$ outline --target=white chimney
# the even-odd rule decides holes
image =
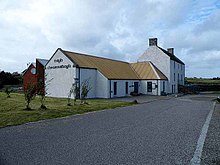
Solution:
[[[167,51],[173,55],[174,55],[174,48],[167,48]]]

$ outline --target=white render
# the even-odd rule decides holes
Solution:
[[[76,68],[76,65],[59,50],[58,50],[46,65],[45,73],[46,77],[45,86],[46,84],[46,95],[49,96],[63,98],[67,98],[71,87],[74,82],[77,81],[80,83],[80,90],[81,92],[82,83],[86,80],[88,80],[91,87],[91,89],[88,94],[88,98],[108,98],[110,97],[109,86],[109,80],[105,77],[98,71],[96,69],[80,68]],[[52,67],[57,67],[60,66],[70,66],[66,69],[67,68],[54,68]],[[73,94],[71,97],[73,98]],[[59,61],[61,62],[56,62]]]
[[[149,48],[145,51],[143,55],[138,58],[138,62],[149,61],[150,61],[165,75],[168,79],[168,81],[166,93],[178,93],[178,84],[183,85],[184,85],[185,71],[185,65],[182,64],[175,61],[171,60],[169,56],[167,55],[161,50],[156,46],[149,46]],[[179,75],[179,81],[178,78],[178,73]],[[175,75],[175,80],[174,77],[174,73]],[[174,66],[175,64],[175,68]]]
[[[140,80],[109,80],[111,83],[111,97],[109,98],[120,97],[129,96],[130,94],[130,93],[134,91],[134,82],[138,82],[139,83],[139,87],[138,89],[140,93]],[[115,96],[114,93],[114,82],[117,82],[117,93]],[[126,82],[128,82],[128,94],[126,94],[125,85]]]
[[[95,69],[87,69],[82,68],[78,69],[80,70],[80,81],[79,81],[81,85],[84,81],[88,80],[89,81],[89,85],[91,88],[91,90],[89,92],[87,97],[90,98],[95,98],[96,96],[96,90],[97,74],[97,70]],[[81,87],[80,92],[82,89],[82,85],[79,86]]]
[[[138,62],[150,61],[150,64],[155,66],[166,76],[168,80],[163,80],[157,75],[157,80],[144,80],[140,79],[134,80],[115,80],[109,79],[96,68],[84,68],[79,66],[72,61],[61,49],[57,49],[57,50],[46,65],[45,70],[45,75],[46,95],[53,97],[67,98],[69,94],[71,87],[73,83],[77,82],[80,87],[80,95],[82,90],[82,83],[88,79],[91,89],[88,94],[87,98],[109,98],[129,96],[136,89],[139,94],[160,95],[167,93],[178,93],[178,85],[184,85],[185,71],[185,65],[172,60],[168,55],[155,45],[151,45],[138,60]],[[118,88],[115,91],[115,85]],[[72,94],[72,98],[74,97]]]
[[[96,77],[97,75],[96,82],[96,98],[110,98],[110,80],[107,79],[103,74],[98,71],[97,72]]]
[[[55,97],[64,98],[68,97],[69,92],[72,85],[73,82],[74,84],[74,79],[76,76],[76,68],[71,60],[66,57],[59,49],[52,57],[47,64],[45,68],[45,76],[46,80],[45,81],[46,91],[46,95],[49,96]],[[63,66],[71,66],[67,68],[69,69],[63,68],[50,68],[52,67]],[[57,61],[60,60],[60,62]]]

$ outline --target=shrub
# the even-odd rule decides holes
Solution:
[[[36,85],[31,84],[33,83],[28,83],[27,87],[24,91],[25,100],[26,102],[26,110],[31,110],[30,106],[30,102],[35,98],[36,94]]]
[[[10,94],[12,91],[13,90],[9,90],[7,87],[5,90],[5,92],[7,96],[7,98],[10,98]]]
[[[86,103],[86,99],[89,92],[92,88],[90,84],[89,83],[89,79],[87,79],[83,81],[82,84],[81,99],[81,103]]]

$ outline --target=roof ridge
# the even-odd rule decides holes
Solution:
[[[158,75],[158,72],[161,74],[167,79],[167,78],[162,71],[158,68],[152,63],[150,62],[156,71]],[[161,79],[160,75],[159,78]]]
[[[103,57],[92,55],[87,54],[83,53],[73,52],[61,49],[63,52],[71,53],[80,55],[87,56],[95,58],[99,58],[103,59],[108,60],[119,62],[121,62],[129,64],[129,63],[124,61],[112,59],[104,57]]]
[[[131,64],[133,63],[129,63],[129,67],[130,67],[137,77],[139,79],[141,79],[140,75],[138,74],[132,66]],[[133,64],[135,64],[134,62]]]
[[[161,79],[156,70],[155,71],[155,66],[151,64],[153,63],[149,62],[150,65],[156,75],[158,79]]]
[[[159,47],[161,46],[155,46],[157,47],[169,56],[171,60],[173,60],[184,65],[186,65],[174,54],[172,54],[163,48]],[[172,57],[173,57],[173,58],[172,59]]]
[[[38,60],[47,60],[49,59],[39,58],[35,58]]]

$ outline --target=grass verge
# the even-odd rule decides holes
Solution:
[[[2,92],[0,92],[0,128],[3,127],[22,124],[25,123],[35,121],[49,119],[62,117],[77,114],[82,114],[88,112],[96,111],[106,109],[112,109],[118,107],[122,107],[132,105],[135,103],[127,102],[123,102],[108,100],[87,100],[88,104],[80,105],[80,101],[77,100],[76,105],[72,106],[67,106],[67,99],[53,98],[47,97],[45,103],[48,109],[46,110],[40,109],[40,99],[41,98],[37,97],[32,101],[30,105],[32,109],[32,110],[28,111],[23,109],[26,107],[26,103],[23,94],[13,93],[9,94],[12,96],[8,99],[6,94]]]
[[[219,85],[220,84],[220,80],[206,79],[192,78],[186,78],[186,81],[191,84],[198,84],[211,85],[216,84],[214,85]]]

